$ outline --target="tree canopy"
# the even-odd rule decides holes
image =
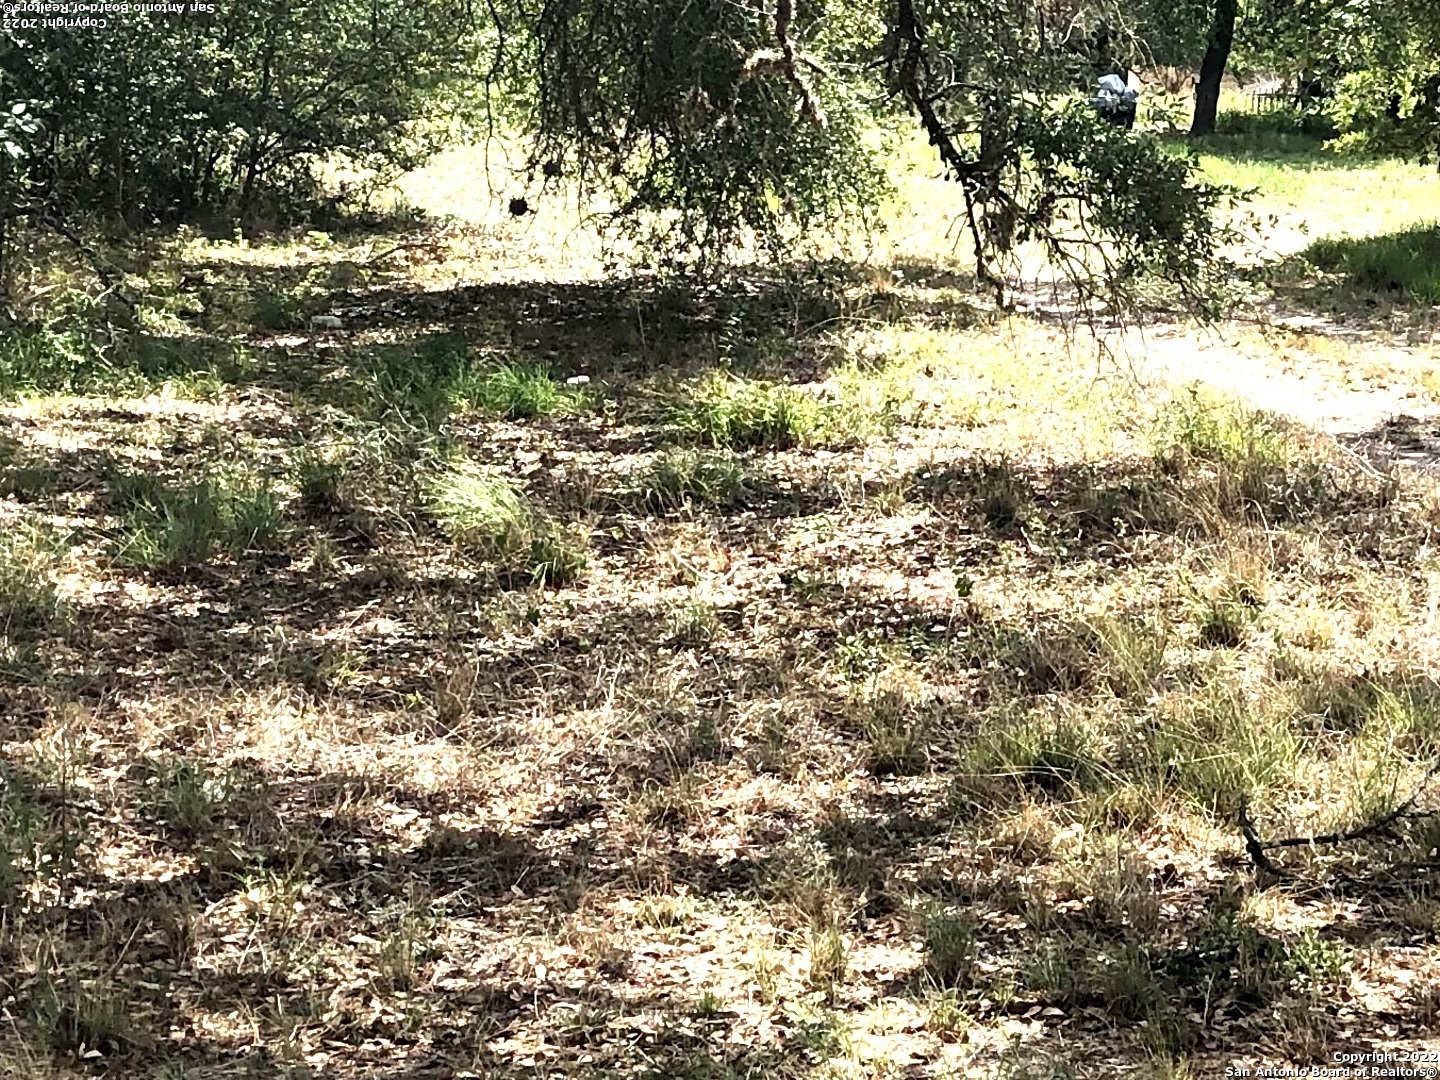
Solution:
[[[1202,304],[1224,235],[1215,213],[1226,194],[1201,182],[1184,150],[1107,124],[1085,100],[1097,77],[1200,49],[1210,27],[1208,2],[1132,7],[1107,0],[770,0],[753,7],[714,0],[466,0],[270,1],[262,11],[239,9],[151,18],[121,17],[105,32],[29,25],[5,31],[0,64],[7,113],[5,191],[12,215],[35,205],[98,211],[138,225],[220,212],[259,218],[316,199],[323,169],[338,156],[382,170],[410,167],[435,146],[443,123],[460,115],[530,141],[528,206],[546,184],[564,182],[598,198],[612,224],[641,229],[674,260],[704,261],[750,241],[785,252],[796,238],[865,217],[885,195],[884,138],[918,128],[933,149],[936,168],[956,183],[956,206],[974,243],[980,280],[997,285],[1019,246],[1034,241],[1090,295],[1124,302],[1145,282],[1159,281]],[[1420,0],[1270,0],[1255,14],[1281,28],[1276,48],[1340,69],[1336,111],[1346,131],[1380,132],[1417,150],[1434,145],[1436,130],[1435,20]]]

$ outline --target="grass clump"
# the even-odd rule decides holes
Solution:
[[[280,498],[267,478],[211,476],[179,489],[143,480],[120,483],[115,493],[126,508],[125,521],[114,549],[115,559],[122,564],[152,570],[202,565],[219,553],[236,557],[279,548],[286,528]]]
[[[971,918],[955,909],[938,904],[929,904],[918,913],[928,971],[941,987],[962,987],[968,982],[976,956],[975,926]]]
[[[1275,471],[1284,469],[1294,456],[1293,441],[1278,419],[1265,412],[1238,408],[1193,387],[1187,396],[1177,398],[1161,416],[1158,425],[1157,455],[1163,461],[1173,461],[1178,457],[1222,464],[1243,470]]]
[[[43,631],[50,627],[63,614],[63,604],[49,573],[50,555],[34,536],[18,531],[0,535],[0,636],[6,637]]]
[[[662,452],[641,476],[638,487],[642,502],[650,508],[662,511],[694,505],[718,508],[740,506],[755,489],[755,481],[742,461],[731,455],[688,448],[670,448]]]
[[[1351,286],[1362,291],[1395,295],[1410,301],[1427,304],[1440,304],[1440,223],[1428,222],[1379,236],[1327,238],[1316,241],[1304,252],[1308,261],[1321,270],[1343,274]]]
[[[540,364],[524,361],[512,361],[470,376],[455,388],[454,397],[460,403],[479,408],[488,413],[508,419],[531,419],[539,417],[572,413],[583,404],[583,395],[552,378],[547,368]]]
[[[536,584],[562,585],[578,579],[587,564],[586,540],[578,526],[561,524],[534,510],[506,477],[473,462],[460,458],[434,473],[423,486],[427,508],[446,533],[461,548],[472,550],[499,564],[508,572],[526,572]]]
[[[685,400],[674,407],[671,420],[674,431],[684,441],[717,447],[786,449],[800,445],[818,433],[822,423],[822,406],[815,399],[791,387],[760,380],[746,379],[724,373],[715,373],[702,380]]]

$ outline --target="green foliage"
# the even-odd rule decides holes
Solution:
[[[1218,252],[1233,237],[1220,223],[1219,212],[1233,204],[1233,191],[1198,180],[1196,159],[1176,152],[1153,136],[1129,133],[1106,122],[1084,103],[1070,102],[1057,109],[1031,109],[1017,124],[1015,140],[1039,192],[1032,203],[1016,212],[1003,202],[987,209],[987,227],[1011,231],[1014,242],[1035,238],[1045,246],[1052,262],[1098,300],[1121,305],[1164,282],[1188,307],[1213,310],[1226,296],[1221,275],[1228,273]]]
[[[1240,408],[1193,387],[1189,394],[1176,399],[1161,416],[1157,424],[1156,453],[1162,460],[1177,455],[1263,472],[1285,469],[1294,455],[1293,441],[1277,417],[1267,413]]]
[[[1305,84],[1318,95],[1309,105],[1339,132],[1339,148],[1393,151],[1428,160],[1440,149],[1440,23],[1430,0],[1295,0],[1258,5],[1241,37],[1247,65],[1282,74],[1293,85]]]
[[[1359,238],[1325,238],[1310,245],[1302,255],[1319,269],[1343,274],[1349,284],[1356,289],[1395,297],[1421,304],[1440,304],[1440,223],[1430,223],[1384,235]]]
[[[184,487],[174,488],[143,479],[121,484],[115,493],[126,512],[122,529],[113,549],[118,563],[152,570],[181,568],[205,564],[219,552],[235,557],[276,548],[284,538],[284,519],[279,497],[267,478],[214,474]]]
[[[584,5],[543,3],[526,48],[498,50],[516,94],[509,101],[522,128],[536,135],[533,164],[577,176],[584,187],[603,190],[624,213],[614,220],[662,241],[665,254],[680,261],[713,255],[748,237],[797,240],[875,204],[885,189],[884,174],[866,137],[873,114],[874,82],[858,64],[874,16],[844,3],[818,3],[793,28],[792,48],[822,64],[850,61],[846,77],[823,75],[799,61],[788,65],[778,56],[772,21],[720,0],[598,0]]]
[[[461,459],[430,478],[426,487],[429,509],[439,523],[457,544],[493,553],[505,553],[517,547],[526,535],[530,522],[530,512],[523,499],[510,482],[498,473]]]
[[[25,180],[35,191],[63,189],[69,200],[139,224],[233,210],[246,216],[318,193],[318,167],[337,152],[364,166],[405,167],[419,159],[432,143],[414,123],[439,112],[443,89],[473,54],[472,24],[458,4],[428,3],[274,0],[261,12],[219,8],[212,16],[113,18],[109,29],[96,33],[41,26],[7,29],[13,46],[0,54],[0,77],[6,109],[18,97],[46,136],[46,153],[27,156]]]
[[[423,486],[428,510],[458,547],[474,551],[507,571],[525,571],[536,584],[562,585],[578,579],[587,564],[586,539],[579,526],[555,522],[533,510],[512,484],[500,474],[466,459],[457,459],[430,475]]]

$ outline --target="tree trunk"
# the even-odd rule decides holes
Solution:
[[[1196,86],[1195,110],[1190,133],[1192,137],[1211,134],[1215,129],[1221,85],[1232,46],[1238,5],[1238,0],[1216,0],[1214,15],[1208,36],[1206,51],[1203,57]]]

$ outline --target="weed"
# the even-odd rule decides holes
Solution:
[[[526,569],[533,583],[554,587],[566,585],[580,579],[588,563],[588,538],[585,528],[577,523],[561,524],[542,517],[532,525]]]
[[[1287,426],[1273,415],[1227,404],[1193,386],[1189,394],[1174,401],[1158,420],[1155,447],[1156,458],[1165,470],[1184,476],[1193,462],[1208,463],[1219,470],[1215,477],[1215,499],[1223,509],[1238,501],[1240,506],[1269,506],[1274,488],[1283,480],[1298,451]]]
[[[719,614],[713,603],[691,592],[682,599],[667,606],[666,623],[672,640],[678,644],[695,647],[708,645],[716,638],[721,626]]]
[[[436,954],[436,935],[441,923],[438,915],[433,911],[407,904],[394,922],[395,924],[380,943],[377,959],[378,970],[392,991],[405,991],[413,987],[422,964]]]
[[[844,936],[837,925],[811,929],[809,937],[809,964],[807,977],[810,987],[823,990],[831,996],[844,980],[848,961],[848,951]]]
[[[1144,700],[1153,692],[1165,666],[1165,656],[1169,635],[1163,623],[1157,620],[1143,622],[1116,616],[1097,615],[1086,621],[1101,654],[1103,675],[1115,694],[1135,700]]]
[[[426,487],[429,509],[439,523],[458,545],[478,548],[490,556],[508,555],[528,540],[532,521],[531,512],[512,483],[497,472],[461,458],[430,477]]]
[[[928,756],[924,727],[912,706],[898,693],[879,694],[865,708],[864,731],[868,746],[868,768],[875,775],[911,775],[922,771],[927,764]]]
[[[975,1022],[960,992],[950,987],[933,992],[926,997],[925,1002],[927,1011],[926,1030],[946,1041],[961,1041]]]
[[[1299,743],[1289,724],[1291,713],[1282,702],[1254,701],[1241,690],[1220,680],[1208,684],[1198,693],[1182,695],[1165,703],[1162,720],[1150,733],[1150,750],[1161,781],[1172,784],[1221,817],[1233,815],[1242,801],[1251,798],[1289,770],[1299,753]]]

